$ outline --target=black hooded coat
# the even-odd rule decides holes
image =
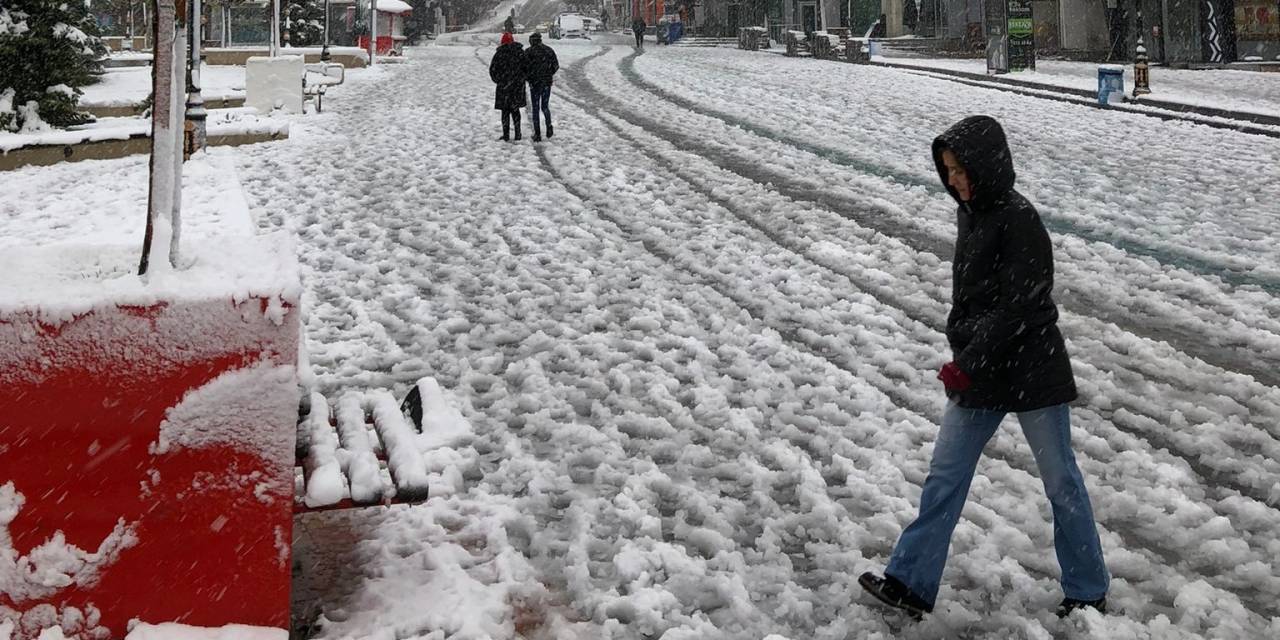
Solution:
[[[534,87],[545,87],[553,85],[553,78],[559,69],[558,58],[554,51],[546,45],[541,43],[540,38],[536,39],[531,38],[529,47],[525,53],[525,67],[527,82]]]
[[[520,42],[512,42],[499,46],[492,59],[489,70],[491,79],[496,85],[495,92],[495,110],[513,110],[524,108],[527,103],[525,87],[525,66],[523,46]]]
[[[1058,310],[1052,296],[1054,271],[1051,241],[1035,207],[1013,188],[1016,176],[1005,133],[995,119],[978,115],[958,122],[934,141],[932,149],[939,176],[957,203],[958,232],[952,271],[953,279],[952,307],[945,330],[957,364],[972,380],[971,388],[951,395],[962,407],[1016,412],[1027,411],[1069,402],[1078,396],[1065,343],[1057,326]],[[971,186],[971,201],[962,203],[957,192],[947,184],[947,172],[941,153],[950,148],[965,169]]]

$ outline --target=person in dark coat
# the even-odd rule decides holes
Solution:
[[[502,111],[502,125],[503,133],[500,139],[504,141],[510,140],[510,130],[513,122],[515,131],[515,140],[521,140],[521,122],[520,109],[526,106],[525,81],[525,61],[521,43],[517,42],[510,33],[503,33],[500,45],[492,58],[489,71],[491,79],[495,84],[495,109]]]
[[[509,33],[514,33],[514,29],[515,31],[513,16],[509,15],[504,21],[503,26],[504,32]]]
[[[636,47],[643,49],[644,37],[647,25],[644,19],[641,15],[637,14],[635,18],[633,19],[631,27],[636,40]]]
[[[869,38],[885,38],[887,35],[887,14],[881,14],[880,18],[872,27]]]
[[[858,582],[879,600],[917,617],[933,610],[953,531],[962,511],[981,452],[1007,413],[1016,413],[1029,444],[1052,507],[1055,545],[1064,597],[1058,608],[1059,617],[1086,606],[1105,612],[1109,580],[1087,490],[1071,449],[1069,404],[1078,394],[1063,337],[1057,327],[1058,311],[1052,296],[1054,273],[1051,241],[1034,205],[1014,189],[1015,175],[1010,149],[1000,124],[988,116],[974,116],[957,123],[933,142],[933,155],[940,179],[957,202],[958,234],[952,268],[953,283],[952,306],[945,331],[954,357],[938,373],[949,398],[921,497],[919,517],[902,532],[883,576],[868,572]]]
[[[559,67],[558,60],[554,50],[542,43],[541,33],[534,32],[529,39],[530,45],[525,54],[525,72],[530,94],[530,111],[533,127],[533,142],[541,141],[540,119],[539,112],[545,117],[547,139],[553,136],[553,128],[549,103],[553,78]]]

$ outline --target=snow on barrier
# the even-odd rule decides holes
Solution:
[[[122,638],[131,619],[217,627],[235,624],[288,628],[295,432],[298,402],[299,280],[292,242],[285,234],[188,243],[189,267],[143,280],[135,275],[138,247],[71,246],[10,249],[0,255],[0,433],[0,624],[18,640],[36,639],[44,628],[58,627],[81,639]]]
[[[387,390],[347,391],[339,399],[333,412],[323,396],[316,392],[311,395],[308,409],[298,425],[299,441],[305,445],[297,455],[303,476],[303,487],[295,504],[295,513],[398,503],[414,503],[426,501],[434,486],[447,495],[462,484],[456,467],[459,460],[450,453],[452,447],[474,435],[470,425],[450,402],[436,381],[428,377],[421,380],[411,389],[403,402],[398,402]]]
[[[295,56],[251,57],[246,61],[246,97],[245,106],[257,109],[259,113],[268,114],[278,108],[294,113],[303,113],[303,79],[305,71],[304,56]]]

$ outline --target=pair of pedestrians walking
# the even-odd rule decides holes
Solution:
[[[948,399],[920,500],[919,515],[902,533],[882,576],[868,571],[858,579],[861,586],[882,602],[918,618],[934,609],[954,527],[958,523],[982,450],[1008,412],[1017,414],[1052,508],[1054,546],[1061,571],[1060,582],[1064,596],[1057,612],[1060,617],[1085,607],[1105,612],[1109,581],[1089,497],[1071,448],[1069,404],[1078,395],[1063,337],[1057,326],[1058,310],[1051,296],[1054,270],[1051,242],[1035,207],[1014,189],[1015,173],[1005,132],[993,118],[977,116],[964,119],[933,141],[933,154],[939,177],[957,203],[958,233],[952,267],[953,294],[945,332],[955,359],[939,371]]]
[[[549,139],[554,133],[549,105],[549,101],[554,74],[559,70],[558,60],[554,50],[542,43],[541,34],[535,32],[529,37],[530,46],[527,52],[510,32],[502,34],[501,42],[491,61],[489,72],[491,79],[495,84],[495,109],[502,111],[502,141],[510,141],[513,127],[515,140],[522,140],[520,109],[531,104],[531,117],[533,128],[533,141],[538,142],[542,140],[541,120],[545,117],[546,135]],[[526,101],[526,83],[528,87],[528,101]]]

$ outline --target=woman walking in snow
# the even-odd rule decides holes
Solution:
[[[515,140],[522,140],[520,109],[526,106],[525,79],[525,62],[522,44],[516,41],[511,33],[503,33],[500,44],[491,61],[489,72],[492,80],[495,84],[495,108],[501,111],[503,133],[499,140],[506,141],[510,140],[510,130],[514,122]]]
[[[1089,497],[1071,448],[1069,402],[1078,397],[1070,362],[1057,324],[1058,312],[1052,297],[1053,263],[1051,241],[1034,206],[1014,189],[1015,171],[1003,128],[992,117],[976,116],[964,119],[933,141],[933,156],[941,180],[958,204],[958,233],[953,264],[953,304],[945,331],[955,358],[938,373],[949,398],[922,493],[918,518],[902,532],[883,576],[864,572],[858,582],[880,601],[918,617],[934,608],[953,532],[962,511],[981,451],[1007,413],[1016,413],[1032,452],[1053,510],[1054,540],[1064,598],[1056,611],[1060,617],[1085,606],[1104,612],[1109,582]]]

